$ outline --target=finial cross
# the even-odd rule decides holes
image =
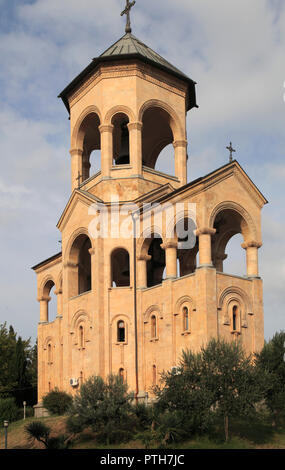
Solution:
[[[125,31],[127,33],[131,33],[132,29],[131,31],[130,13],[131,9],[135,4],[136,2],[135,0],[130,3],[130,1],[128,0],[126,0],[126,5],[125,9],[121,14],[121,16],[126,15],[127,17],[127,21]]]
[[[230,154],[230,158],[229,161],[231,162],[233,161],[233,157],[232,156],[233,152],[237,152],[236,151],[234,148],[233,150],[232,143],[231,141],[230,144],[228,147],[225,147],[229,150]]]

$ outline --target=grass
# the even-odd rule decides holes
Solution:
[[[268,418],[261,421],[252,421],[233,420],[231,423],[230,436],[230,440],[226,443],[223,436],[223,430],[220,422],[216,423],[211,434],[202,436],[194,437],[186,441],[169,445],[168,448],[177,449],[285,449],[285,426],[273,429]],[[43,449],[44,447],[41,443],[35,442],[31,443],[28,439],[24,431],[24,426],[33,421],[42,421],[52,429],[52,435],[65,434],[65,417],[61,416],[53,416],[45,418],[29,418],[15,422],[10,424],[8,430],[8,449]],[[71,448],[76,449],[144,449],[143,443],[139,440],[133,440],[127,443],[118,444],[109,446],[96,443],[94,434],[87,429],[77,437]],[[4,431],[2,427],[0,431],[0,449],[4,449]]]

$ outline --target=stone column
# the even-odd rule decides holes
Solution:
[[[176,141],[172,144],[175,150],[175,175],[180,181],[183,186],[187,183],[187,141],[185,140],[179,140],[181,141]]]
[[[196,231],[196,234],[199,238],[199,267],[211,267],[213,266],[212,262],[211,243],[211,237],[216,233],[216,229],[213,229],[205,227]]]
[[[62,315],[62,290],[61,288],[55,291],[55,295],[57,295],[57,317],[61,317]]]
[[[127,125],[129,132],[129,141],[130,163],[132,166],[133,174],[138,175],[142,175],[142,134],[143,122],[132,122]]]
[[[101,173],[103,178],[109,178],[112,165],[113,157],[113,132],[114,126],[111,124],[107,125],[103,125],[99,126],[99,130],[101,135]]]
[[[71,160],[71,181],[72,191],[77,188],[82,181],[83,175],[83,169],[82,160],[83,150],[81,149],[72,149],[70,150]]]
[[[146,288],[147,286],[147,261],[151,260],[151,255],[142,255],[137,258],[137,287],[140,288]]]
[[[170,240],[161,245],[161,248],[165,250],[166,262],[166,279],[176,279],[177,277],[177,242],[174,240]]]
[[[51,299],[51,297],[43,297],[38,299],[39,303],[40,301],[40,323],[48,323],[48,303]]]
[[[250,242],[246,242],[241,245],[246,251],[247,274],[248,277],[253,278],[258,278],[259,276],[258,259],[258,250],[262,245],[262,243],[253,241],[248,241]]]

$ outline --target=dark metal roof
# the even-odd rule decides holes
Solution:
[[[31,268],[33,270],[35,270],[43,266],[48,263],[53,261],[61,257],[62,256],[62,252],[61,252],[59,253],[58,253],[47,259],[39,263]]]
[[[74,90],[87,76],[91,74],[100,63],[118,60],[124,60],[137,59],[156,67],[173,75],[188,83],[188,88],[189,92],[187,108],[188,110],[194,107],[198,107],[196,103],[196,93],[195,88],[196,82],[191,79],[178,69],[172,65],[161,56],[146,45],[130,33],[127,33],[98,57],[93,59],[91,63],[61,92],[59,96],[63,101],[68,111],[69,111],[68,94]]]

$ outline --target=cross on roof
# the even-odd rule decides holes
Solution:
[[[233,160],[232,153],[237,151],[234,149],[233,150],[232,143],[231,141],[230,144],[228,147],[225,147],[229,150],[230,154],[230,158],[229,161],[232,162]]]
[[[131,33],[132,29],[131,31],[130,13],[131,9],[135,4],[136,2],[135,0],[130,3],[130,1],[128,0],[126,0],[126,5],[125,9],[121,14],[121,16],[125,15],[127,16],[127,20],[125,32],[127,33]]]

